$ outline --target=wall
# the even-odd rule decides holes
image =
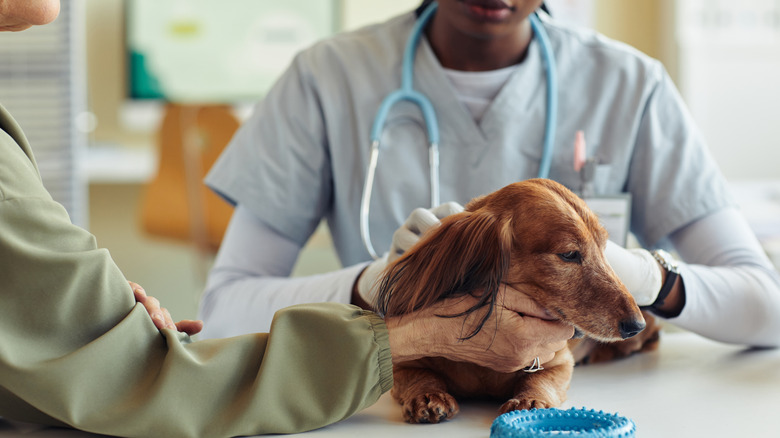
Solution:
[[[737,185],[748,184],[752,181],[765,181],[780,178],[777,164],[780,160],[780,126],[776,122],[780,113],[780,87],[777,80],[780,75],[780,3],[760,0],[747,0],[739,2],[715,2],[707,0],[674,0],[642,1],[596,0],[598,10],[596,27],[608,36],[628,43],[663,62],[681,93],[706,140],[715,159],[728,179]]]
[[[780,160],[780,95],[780,2],[759,0],[743,0],[739,2],[714,2],[703,0],[677,1],[676,7],[678,47],[680,64],[679,86],[692,114],[697,121],[724,173],[733,181],[777,179],[780,175],[777,164]]]
[[[596,29],[610,37],[627,43],[631,45],[652,57],[659,58],[662,51],[660,37],[661,31],[662,1],[635,1],[627,2],[623,0],[597,0],[595,6],[598,11],[595,22]]]
[[[372,0],[368,2],[365,0],[342,0],[342,28],[345,30],[355,29],[364,25],[383,21],[399,13],[413,9],[421,3],[421,0]]]

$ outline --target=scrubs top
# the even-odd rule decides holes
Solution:
[[[370,259],[359,235],[359,208],[369,155],[369,132],[380,101],[400,84],[403,48],[416,17],[411,12],[382,23],[329,38],[300,53],[239,131],[207,177],[206,183],[233,204],[242,204],[275,231],[303,246],[322,218],[327,219],[337,253],[345,267]],[[672,232],[701,217],[733,204],[726,183],[662,64],[636,50],[585,29],[573,29],[545,19],[559,73],[559,110],[551,178],[576,191],[580,189],[580,176],[573,167],[575,133],[583,130],[588,144],[587,156],[597,161],[594,186],[598,196],[629,192],[633,195],[631,230],[645,247],[659,245]],[[537,176],[542,151],[546,108],[546,78],[537,40],[531,42],[527,56],[500,91],[478,124],[461,103],[424,36],[417,49],[414,68],[414,87],[429,97],[436,109],[441,135],[441,201],[466,202],[512,182]],[[414,208],[431,206],[427,143],[423,119],[417,107],[404,101],[392,108],[382,135],[382,144],[370,210],[371,239],[378,254],[388,250],[393,234]]]

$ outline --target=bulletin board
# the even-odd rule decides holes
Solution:
[[[295,54],[320,39],[334,33],[337,26],[336,0],[286,0],[282,2],[269,0],[126,0],[125,38],[127,54],[128,97],[135,99],[158,99],[182,103],[220,103],[253,101],[263,96],[278,77],[289,65]]]

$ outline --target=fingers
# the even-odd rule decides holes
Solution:
[[[524,317],[524,328],[535,342],[529,349],[529,353],[534,357],[539,357],[543,364],[552,360],[557,352],[568,347],[568,341],[574,334],[574,327],[566,324],[554,321],[548,321],[532,317]]]
[[[191,336],[192,336],[200,332],[203,328],[203,321],[199,320],[183,320],[176,323],[175,326],[178,331],[183,332]]]
[[[496,327],[497,332],[490,349],[497,353],[502,352],[498,361],[493,362],[490,367],[502,372],[513,372],[531,365],[535,357],[539,357],[542,364],[552,361],[557,352],[567,347],[568,341],[574,334],[574,328],[566,324],[556,321],[545,320],[529,316],[522,316],[515,312],[502,308],[497,308],[499,321]],[[482,331],[491,331],[486,327]]]
[[[139,285],[138,284],[131,281],[128,281],[128,282],[132,289],[136,300],[137,302],[141,303],[145,300],[147,296],[144,289]]]
[[[161,308],[161,312],[162,311],[165,324],[165,328],[172,329],[176,330],[176,326],[173,320],[171,315],[167,309],[168,308]]]
[[[497,298],[497,305],[509,310],[523,315],[530,316],[542,319],[549,320],[557,319],[551,312],[541,306],[526,294],[518,290],[506,285],[502,285],[502,288]]]
[[[143,303],[147,311],[151,317],[155,325],[159,330],[166,329],[177,329],[170,314],[166,308],[162,308],[159,301],[153,297],[147,297],[146,301]]]
[[[477,305],[478,299],[470,294],[444,299],[422,310],[406,315],[414,342],[407,353],[410,357],[438,356],[457,361],[474,363],[501,372],[514,372],[530,366],[537,356],[542,364],[550,362],[557,352],[567,347],[567,342],[574,334],[574,328],[561,322],[550,319],[550,315],[526,295],[511,288],[504,288],[493,312],[473,337],[463,339],[476,324],[480,324],[486,308],[459,317],[443,318],[438,315],[457,315]],[[402,340],[408,338],[409,334],[394,337]],[[528,315],[533,313],[543,315],[545,319]],[[404,325],[396,324],[394,330],[403,329]],[[394,353],[394,361],[398,360],[398,349]],[[392,319],[387,319],[389,325]]]
[[[390,251],[388,255],[388,262],[391,263],[401,256],[419,241],[421,235],[432,226],[439,223],[439,219],[432,213],[428,210],[423,208],[417,208],[410,214],[405,223],[394,232]]]
[[[429,209],[421,208],[415,209],[410,215],[404,225],[419,236],[433,226],[438,225],[442,219],[450,215],[464,211],[464,207],[455,202],[448,202]]]
[[[430,210],[423,208],[417,208],[409,215],[403,227],[407,228],[418,236],[419,236],[433,226],[440,223],[440,219]]]
[[[391,256],[398,257],[403,254],[419,241],[420,236],[405,226],[402,226],[394,232],[391,251]]]
[[[439,219],[442,219],[450,215],[463,212],[465,207],[455,202],[446,202],[448,203],[441,204],[429,210]]]
[[[129,281],[128,282],[134,294],[135,300],[144,306],[158,330],[167,329],[177,330],[177,326],[175,325],[169,312],[166,308],[162,308],[160,302],[155,298],[147,295],[144,289],[136,283]]]
[[[560,346],[565,346],[568,340],[572,338],[575,330],[573,326],[554,320],[546,320],[534,317],[523,316],[523,328],[527,331],[529,335],[538,340],[540,345],[549,345],[551,349]],[[560,350],[558,347],[555,351]]]
[[[443,342],[452,346],[443,356],[482,365],[500,372],[513,372],[529,366],[537,356],[543,364],[553,360],[557,352],[567,347],[567,341],[574,335],[574,328],[566,324],[553,320],[546,320],[522,314],[499,305],[482,328],[474,337],[463,341],[461,336],[469,331],[483,316],[482,310],[459,318],[437,318],[425,327],[436,333],[455,333],[449,338],[444,338]],[[476,298],[468,295],[440,301],[426,310],[432,310],[434,315],[449,314],[456,314],[468,309],[476,302]],[[510,300],[524,309],[534,307],[533,302],[528,303],[529,297],[521,297]]]
[[[449,215],[461,212],[464,210],[463,206],[455,202],[448,202],[430,209],[420,208],[414,209],[403,225],[396,230],[394,234],[388,261],[391,262],[402,255],[418,242],[421,236],[431,228],[440,224],[440,220]]]
[[[574,336],[575,330],[573,326],[559,322],[556,317],[548,310],[542,307],[527,295],[509,286],[504,286],[499,295],[497,305],[509,312],[519,314],[523,321],[523,327],[532,338],[537,340],[538,346],[537,355],[543,363],[552,359],[557,351],[567,347],[568,340]]]

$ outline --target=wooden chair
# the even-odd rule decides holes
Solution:
[[[239,126],[239,122],[227,105],[198,106],[175,104],[167,104],[158,139],[159,151],[159,165],[156,177],[146,186],[141,213],[141,220],[144,230],[150,234],[195,244],[201,252],[214,254],[218,249],[233,211],[231,206],[205,186],[203,179]]]

